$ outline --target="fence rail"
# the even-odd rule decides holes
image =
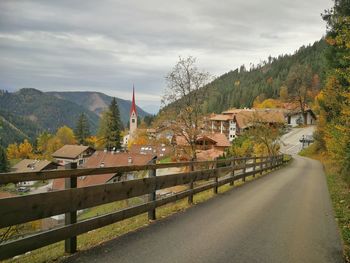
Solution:
[[[90,169],[76,169],[16,174],[16,173],[0,174],[0,184],[34,180],[46,180],[56,178],[66,178],[66,190],[57,191],[0,199],[0,228],[9,227],[14,225],[65,213],[65,225],[57,228],[0,244],[0,260],[12,257],[62,240],[66,240],[65,246],[66,252],[72,253],[76,251],[77,243],[77,235],[147,212],[150,220],[156,219],[155,209],[160,206],[188,197],[191,204],[194,194],[213,188],[216,194],[218,187],[228,183],[232,185],[235,181],[240,179],[244,181],[247,176],[259,174],[280,166],[284,163],[284,155],[277,156],[232,158],[212,161],[202,161],[144,165],[140,166],[130,166]],[[148,202],[118,211],[77,222],[77,211],[87,208],[149,194]],[[77,176],[98,176],[98,174],[127,172],[149,170],[149,177],[145,178],[77,188]],[[156,199],[156,191],[179,185],[189,185],[189,189],[166,197]],[[188,166],[191,171],[155,177],[157,169]],[[208,180],[204,185],[194,187],[194,182]],[[194,166],[205,169],[195,171]]]

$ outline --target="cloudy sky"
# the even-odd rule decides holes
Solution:
[[[148,105],[159,105],[161,96],[164,92],[165,82],[164,77],[172,68],[180,56],[197,56],[199,66],[214,75],[218,76],[243,64],[258,63],[270,55],[275,56],[287,53],[292,53],[302,45],[306,45],[320,39],[325,31],[325,24],[319,16],[324,10],[332,6],[332,0],[228,0],[216,1],[204,0],[188,1],[182,0],[170,1],[166,0],[148,1],[72,1],[12,1],[0,0],[0,89],[17,90],[24,87],[29,87],[45,90],[67,91],[74,90],[100,91],[113,96],[130,99],[132,86],[135,85],[139,105],[149,109]]]

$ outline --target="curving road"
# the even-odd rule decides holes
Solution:
[[[153,262],[267,262],[315,262],[320,263],[343,262],[340,238],[334,218],[322,165],[316,161],[297,156],[294,160],[285,168],[275,171],[270,174],[220,195],[204,203],[195,206],[182,213],[177,214],[166,219],[157,221],[151,225],[138,231],[128,234],[89,250],[77,254],[67,259],[66,262],[138,262],[142,263]]]

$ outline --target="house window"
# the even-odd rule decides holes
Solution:
[[[135,123],[135,119],[132,119],[132,123]]]

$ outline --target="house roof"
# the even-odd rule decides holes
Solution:
[[[25,160],[22,160],[11,168],[12,172],[20,173],[27,172],[38,172],[43,170],[46,168],[51,168],[55,166],[59,166],[59,165],[53,162],[45,160],[23,159]]]
[[[236,122],[240,128],[245,128],[249,127],[253,125],[254,121],[268,123],[284,123],[285,121],[283,112],[279,110],[250,110],[248,111],[242,111],[236,114],[235,117]]]
[[[150,145],[152,144],[146,145],[138,145],[134,144],[136,145],[132,145],[129,150],[129,153],[134,153],[146,155],[144,154],[151,154],[156,155],[159,157],[170,155],[172,151],[172,147],[164,145]]]
[[[56,158],[61,158],[74,159],[78,157],[81,154],[89,149],[94,150],[91,147],[82,145],[65,145],[52,154],[53,157]]]
[[[216,114],[212,116],[211,115],[210,120],[215,121],[227,121],[232,119],[232,116],[230,115],[220,114]]]
[[[230,144],[225,134],[219,133],[206,133],[198,136],[197,140],[202,140],[206,138],[210,140],[211,141],[215,142],[215,146],[222,147],[229,147],[230,145]],[[180,146],[187,146],[189,145],[185,137],[183,136],[176,136],[175,139],[176,144]]]
[[[91,168],[108,167],[125,166],[129,165],[129,157],[131,157],[132,165],[143,165],[148,163],[153,157],[153,155],[149,154],[146,155],[133,153],[116,153],[100,151],[96,151],[93,155],[88,158],[86,162],[83,166],[83,168]],[[77,184],[78,187],[85,187],[93,185],[103,184],[107,182],[112,179],[116,175],[113,173],[111,174],[103,174],[90,176],[86,176],[78,177]],[[64,179],[60,178],[53,181],[52,190],[60,190],[64,189]]]
[[[205,133],[204,136],[216,142],[216,146],[221,147],[229,147],[230,145],[230,144],[229,140],[228,140],[226,135],[222,133]]]
[[[229,114],[236,114],[242,111],[246,111],[248,109],[239,109],[233,108],[222,112],[222,114],[226,115]]]

